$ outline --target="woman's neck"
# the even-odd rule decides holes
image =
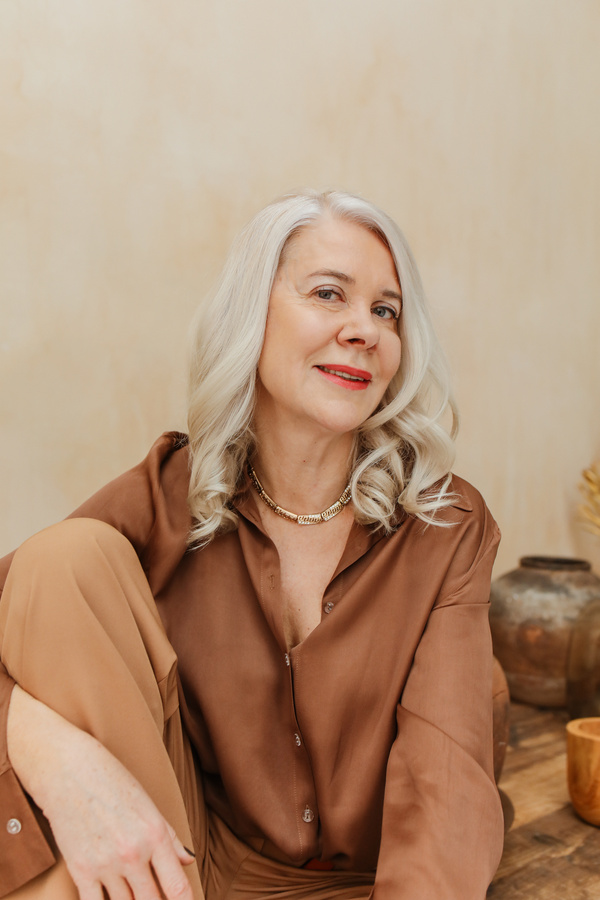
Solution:
[[[273,428],[268,429],[255,425],[257,447],[252,463],[263,487],[277,504],[298,514],[308,514],[322,511],[336,501],[347,485],[353,445],[353,435],[309,435],[298,429],[288,428],[284,434]]]

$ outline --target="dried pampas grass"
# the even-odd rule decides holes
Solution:
[[[579,506],[579,510],[586,521],[587,529],[600,536],[600,459],[583,472],[584,482],[580,485],[580,489],[583,494],[585,499],[585,503]]]

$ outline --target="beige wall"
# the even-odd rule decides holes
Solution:
[[[286,0],[88,0],[3,0],[0,4],[0,109],[1,495],[0,550],[7,550],[32,532],[61,517],[98,486],[138,460],[161,430],[184,426],[183,351],[187,324],[196,303],[216,274],[232,236],[257,208],[286,189],[306,185],[356,190],[386,208],[401,223],[414,249],[454,371],[463,421],[456,469],[482,489],[505,532],[497,572],[527,553],[588,554],[600,565],[600,543],[585,536],[575,517],[579,471],[600,453],[599,88],[600,7],[596,0]]]

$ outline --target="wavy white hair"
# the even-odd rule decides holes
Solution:
[[[352,500],[357,521],[389,531],[394,527],[398,504],[407,513],[437,525],[436,512],[454,501],[448,490],[457,420],[445,359],[434,332],[416,265],[403,233],[387,215],[362,198],[336,191],[321,193],[310,190],[282,197],[259,212],[235,240],[214,294],[200,308],[194,321],[189,376],[189,406],[188,425],[191,454],[191,476],[188,503],[195,522],[189,538],[194,547],[207,543],[218,533],[236,528],[237,515],[230,502],[243,481],[245,464],[255,445],[252,428],[257,368],[264,338],[270,294],[286,243],[303,227],[329,215],[357,222],[379,236],[391,251],[404,299],[399,328],[402,344],[401,363],[378,408],[357,430],[351,476]],[[450,435],[442,423],[448,411],[451,417]]]

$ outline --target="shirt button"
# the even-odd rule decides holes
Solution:
[[[300,747],[302,743],[301,739],[298,733],[295,733],[294,736],[295,741],[297,746]]]
[[[14,835],[18,834],[22,828],[21,822],[16,818],[10,818],[7,823],[6,828],[9,834]]]
[[[290,667],[290,659],[288,654],[286,652],[284,656],[286,666]]]
[[[324,611],[327,615],[328,614],[334,609],[334,603],[330,601],[324,604]]]
[[[305,823],[311,823],[314,819],[314,812],[307,806],[303,813],[302,818]]]

